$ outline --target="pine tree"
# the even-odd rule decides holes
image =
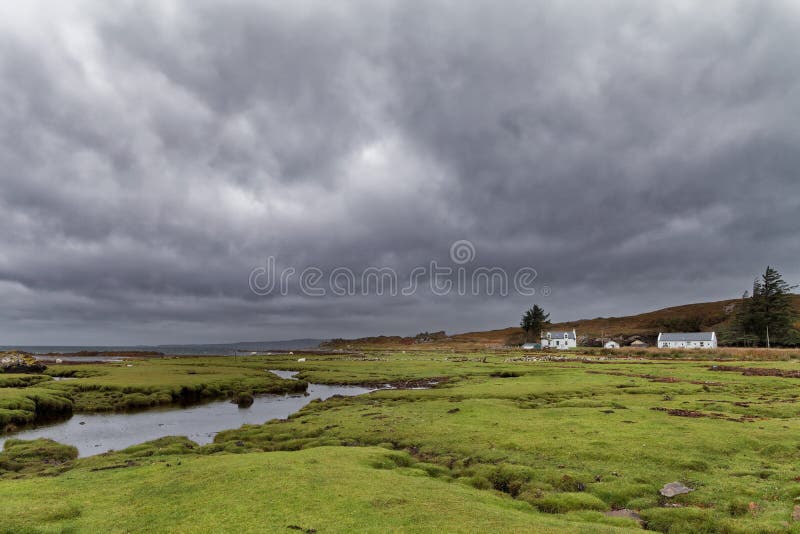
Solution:
[[[747,334],[748,328],[747,324],[749,316],[750,304],[751,302],[749,292],[745,291],[736,307],[735,312],[727,328],[720,333],[720,342],[725,345],[734,345],[751,346],[757,341],[751,338],[753,337]]]
[[[771,340],[781,343],[785,342],[788,335],[792,328],[795,317],[791,297],[791,290],[798,286],[791,286],[783,280],[779,272],[768,266],[759,283],[759,297],[753,300],[753,307],[752,311],[757,329],[755,333],[760,338],[766,340],[768,331]]]
[[[727,341],[748,346],[766,344],[768,330],[771,343],[780,344],[792,344],[797,338],[797,333],[793,328],[795,316],[792,304],[791,290],[798,286],[792,286],[785,282],[778,271],[768,266],[764,274],[753,282],[752,296],[748,299],[744,297],[730,328],[725,337]]]
[[[529,341],[531,336],[537,336],[545,326],[550,325],[549,317],[549,313],[545,313],[543,308],[535,305],[523,314],[520,325],[525,332],[525,340]]]

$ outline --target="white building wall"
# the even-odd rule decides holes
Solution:
[[[676,348],[699,349],[710,349],[717,348],[717,342],[716,335],[713,335],[711,341],[664,341],[658,340],[657,345],[660,348]]]
[[[559,350],[565,350],[577,347],[576,339],[558,337],[549,339],[547,338],[542,338],[541,342],[543,348],[553,348]]]

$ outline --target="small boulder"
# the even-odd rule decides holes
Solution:
[[[695,490],[690,488],[679,482],[673,482],[664,485],[662,489],[660,490],[660,494],[666,497],[673,497],[677,495],[685,494]]]
[[[794,505],[792,513],[792,520],[796,522],[800,520],[800,505]]]

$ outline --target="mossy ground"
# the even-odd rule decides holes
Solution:
[[[287,357],[248,358],[235,364],[248,369],[295,369],[307,381],[334,383],[382,383],[425,379],[441,382],[435,389],[376,391],[368,395],[314,402],[288,419],[219,433],[214,443],[204,447],[171,438],[114,453],[75,461],[73,469],[55,478],[0,481],[0,517],[16,517],[15,529],[176,530],[214,530],[226,525],[239,530],[284,530],[291,525],[320,532],[356,530],[447,531],[503,530],[507,531],[594,530],[607,527],[642,528],[635,520],[604,515],[618,508],[636,509],[649,529],[665,532],[800,532],[791,515],[800,491],[800,379],[715,370],[714,362],[682,361],[510,362],[507,355],[419,352],[412,354],[377,352],[364,357],[319,355],[301,363]],[[659,487],[678,480],[696,491],[670,499],[659,496]],[[725,365],[799,370],[796,361],[729,363]],[[56,495],[82,496],[50,503]]]

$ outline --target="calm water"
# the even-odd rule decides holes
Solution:
[[[81,456],[89,456],[113,450],[120,450],[133,445],[166,436],[185,436],[200,444],[209,444],[219,431],[238,428],[245,424],[261,424],[272,419],[282,419],[299,410],[314,399],[326,399],[334,395],[354,396],[372,391],[363,387],[309,384],[308,395],[272,395],[256,397],[253,405],[248,408],[241,408],[227,400],[182,408],[155,409],[133,413],[91,414],[76,414],[70,419],[63,422],[22,431],[0,438],[0,450],[7,438],[26,439],[47,438],[77,447]],[[272,371],[284,378],[290,378],[294,373],[287,371]]]
[[[246,354],[251,351],[261,353],[273,350],[282,351],[288,351],[306,349],[316,349],[324,339],[295,339],[295,340],[244,342],[221,344],[158,345],[118,346],[0,346],[0,350],[20,350],[36,354],[59,353],[76,353],[81,351],[106,352],[156,351],[169,355],[227,355]]]

